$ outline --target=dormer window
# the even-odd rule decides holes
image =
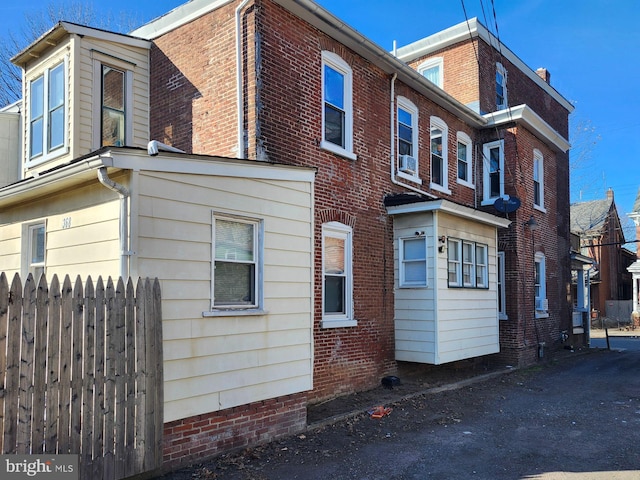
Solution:
[[[102,65],[102,100],[101,104],[102,112],[101,133],[101,146],[124,146],[126,141],[125,128],[125,72],[106,65]]]
[[[45,69],[41,75],[29,82],[29,158],[31,162],[38,161],[43,161],[57,154],[65,145],[66,87],[66,60],[50,68]]]

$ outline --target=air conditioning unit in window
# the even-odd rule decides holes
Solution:
[[[407,155],[399,155],[399,171],[413,175],[417,174],[417,159],[411,156]]]
[[[548,299],[544,298],[546,299],[536,299],[536,310],[543,311],[547,311],[548,309]]]

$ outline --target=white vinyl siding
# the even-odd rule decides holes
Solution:
[[[497,281],[496,227],[479,224],[473,221],[443,213],[417,213],[394,216],[394,237],[400,238],[418,230],[424,230],[427,238],[438,238],[443,235],[448,239],[463,238],[471,245],[474,257],[482,255],[486,246],[486,263],[480,262],[481,271],[486,268],[486,288],[449,288],[450,272],[447,250],[452,243],[447,242],[441,252],[427,241],[427,274],[429,289],[397,289],[395,297],[395,314],[396,360],[438,364],[499,352]],[[399,265],[400,253],[397,245],[395,254],[396,264],[396,283],[399,278]],[[482,246],[480,253],[475,250],[476,245]],[[478,266],[476,257],[476,274]]]

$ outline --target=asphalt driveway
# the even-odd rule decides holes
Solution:
[[[585,353],[577,353],[551,363],[511,372],[453,390],[421,395],[387,405],[393,409],[389,415],[375,421],[366,413],[263,446],[230,455],[163,477],[169,479],[217,478],[234,480],[329,479],[387,480],[392,479],[599,479],[640,479],[640,351],[610,351],[593,349]]]

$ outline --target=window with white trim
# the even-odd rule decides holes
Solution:
[[[353,315],[353,287],[352,264],[352,228],[339,222],[329,222],[322,225],[322,263],[323,287],[322,291],[323,319],[323,327],[333,327],[352,326],[356,325]]]
[[[67,105],[67,58],[62,62],[45,70],[40,76],[30,81],[28,85],[29,139],[29,150],[28,155],[29,163],[38,163],[62,154],[66,153],[67,137],[66,129]]]
[[[533,157],[533,168],[534,200],[534,206],[544,210],[544,159],[542,153],[538,150],[534,148]]]
[[[422,236],[414,237],[401,238],[399,245],[399,262],[400,278],[399,287],[427,287],[427,270],[426,247],[426,237]]]
[[[411,101],[404,97],[397,97],[397,132],[398,142],[397,146],[398,154],[398,169],[399,173],[409,176],[411,180],[418,180],[419,175],[418,148],[418,109]]]
[[[352,159],[356,158],[353,152],[353,117],[352,94],[352,68],[341,58],[332,52],[322,51],[322,134],[321,147],[340,155]]]
[[[451,193],[448,189],[448,160],[447,151],[448,127],[439,117],[431,117],[430,139],[431,153],[431,188],[447,193]]]
[[[38,282],[41,275],[45,273],[46,236],[45,224],[43,223],[27,225],[27,273],[31,273],[35,281]]]
[[[504,140],[499,140],[483,145],[483,198],[482,205],[493,204],[497,198],[504,196]]]
[[[534,261],[534,285],[535,307],[536,315],[543,315],[547,313],[548,309],[548,303],[546,295],[546,259],[544,254],[536,251]]]
[[[262,225],[259,220],[234,217],[214,214],[213,219],[213,238],[212,309],[237,310],[256,309],[261,308],[262,300],[262,289],[261,266],[262,256],[261,235]]]
[[[473,152],[471,139],[465,132],[457,132],[457,183],[474,188],[473,177]]]
[[[443,88],[443,57],[436,57],[427,60],[418,66],[417,71],[426,78],[433,83],[439,87]]]
[[[497,252],[497,273],[498,271],[497,279],[498,283],[497,287],[498,299],[498,313],[500,319],[507,319],[506,308],[506,299],[505,276],[505,252]]]
[[[500,110],[508,108],[507,89],[507,72],[505,68],[501,63],[496,63],[496,106],[497,110]]]
[[[103,64],[101,67],[101,82],[102,86],[101,91],[102,95],[101,106],[101,146],[122,146],[126,145],[126,130],[125,125],[126,119],[125,98],[125,80],[126,76],[124,71]]]
[[[481,288],[488,288],[488,246],[485,244],[454,238],[447,238],[448,285],[450,287]]]

